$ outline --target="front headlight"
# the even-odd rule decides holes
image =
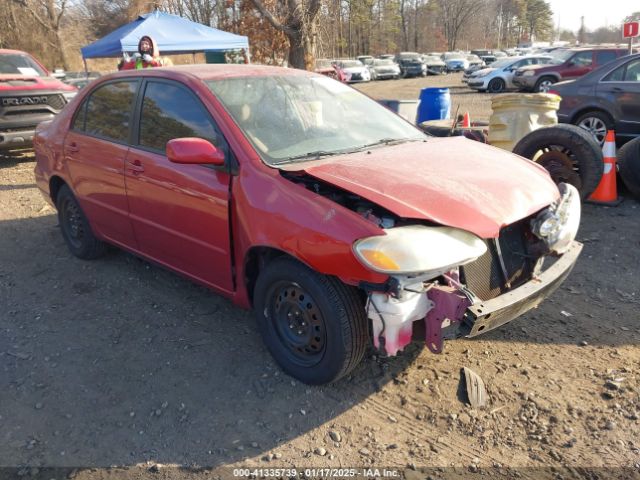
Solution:
[[[62,94],[65,99],[67,103],[71,101],[77,94],[77,91],[72,91],[68,92],[63,92]]]
[[[575,187],[569,184],[561,183],[558,187],[562,196],[559,200],[543,211],[532,221],[532,230],[534,234],[545,242],[552,251],[558,254],[562,254],[568,249],[575,238],[579,227],[581,214],[581,203],[579,193]]]
[[[522,76],[527,76],[525,77],[533,76],[535,75],[535,71],[533,70],[528,70],[524,72]]]
[[[385,230],[385,235],[370,237],[356,241],[353,246],[354,252],[359,260],[366,266],[377,272],[388,274],[424,274],[432,278],[436,277],[458,266],[471,262],[485,253],[487,245],[478,237],[463,230],[447,227],[431,227],[417,225],[391,228]]]

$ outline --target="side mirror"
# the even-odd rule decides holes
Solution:
[[[571,61],[567,62],[567,67],[574,67],[576,65],[574,61]]]
[[[205,164],[217,166],[222,166],[225,162],[225,153],[217,148],[208,141],[200,138],[178,138],[169,141],[166,146],[166,155],[171,162],[181,164]]]

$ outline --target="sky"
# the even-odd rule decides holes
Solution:
[[[640,11],[640,2],[635,0],[549,0],[548,1],[554,14],[554,25],[557,27],[559,20],[561,28],[576,31],[580,28],[580,17],[584,15],[586,28],[590,30],[594,30],[600,27],[615,24],[620,24],[624,18],[635,11]]]

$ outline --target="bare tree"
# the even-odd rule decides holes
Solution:
[[[307,69],[312,69],[315,60],[317,36],[317,21],[321,4],[321,0],[286,0],[286,11],[284,20],[279,20],[266,8],[261,0],[251,0],[263,16],[278,30],[282,31],[287,37],[289,41],[289,65],[294,68]]]
[[[67,7],[67,0],[11,0],[16,4],[24,8],[35,21],[46,30],[52,32],[54,37],[55,41],[47,41],[51,46],[56,49],[60,57],[64,70],[69,69],[69,63],[62,33],[62,23]]]
[[[455,50],[459,39],[461,35],[463,26],[469,22],[473,15],[476,7],[481,3],[476,0],[438,0],[441,19],[449,51]]]

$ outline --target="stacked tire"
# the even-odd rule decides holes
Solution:
[[[640,137],[639,137],[627,143],[618,150],[617,157],[619,172],[621,179],[627,189],[636,199],[640,200]]]

